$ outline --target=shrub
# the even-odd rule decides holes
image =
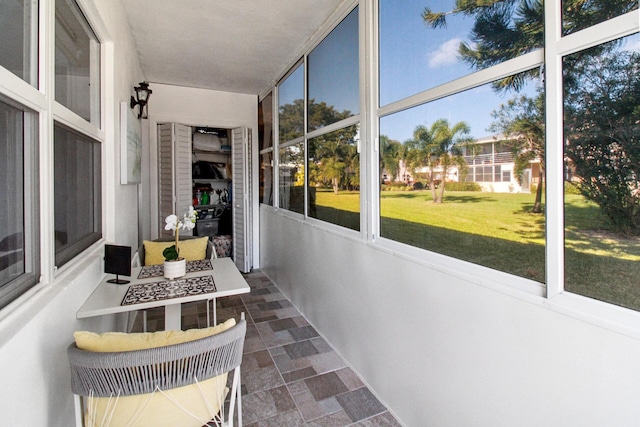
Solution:
[[[415,183],[414,181],[413,188],[415,190],[421,190],[425,188],[424,184],[422,182],[418,181],[416,181]]]
[[[473,182],[445,182],[445,191],[469,191],[478,192],[483,191],[479,183]]]
[[[534,194],[537,192],[537,188],[538,188],[537,184],[531,184],[530,187],[530,191],[533,195]],[[543,183],[543,195],[545,191],[544,185]]]
[[[382,185],[381,188],[382,191],[408,191],[413,189],[412,187],[403,182],[391,182]]]
[[[565,181],[564,186],[564,193],[566,194],[581,195],[581,193],[576,184],[569,182]]]

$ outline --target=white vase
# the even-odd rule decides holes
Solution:
[[[166,259],[164,262],[164,277],[170,280],[184,276],[186,273],[186,261],[183,257],[182,259],[167,261]]]

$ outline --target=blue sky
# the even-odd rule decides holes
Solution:
[[[303,99],[304,95],[304,65],[299,65],[293,73],[289,75],[285,81],[278,87],[279,106],[290,104],[293,104],[293,101],[297,99]]]
[[[457,52],[460,41],[466,41],[474,20],[459,16],[447,16],[447,28],[432,29],[425,26],[421,14],[427,5],[434,11],[450,11],[454,6],[454,0],[380,0],[380,101],[383,106],[468,74],[473,71],[458,58]],[[310,53],[309,96],[333,106],[339,111],[347,110],[358,112],[358,74],[357,7],[323,42]],[[472,136],[480,138],[491,134],[487,129],[491,122],[491,113],[515,94],[494,93],[489,84],[456,95],[385,117],[380,119],[380,133],[401,142],[411,138],[415,127],[419,125],[430,126],[436,119],[447,118],[451,125],[462,120],[470,126]],[[302,67],[287,79],[286,84],[280,87],[280,106],[302,97],[304,92]],[[532,92],[535,86],[533,81],[527,91]]]
[[[411,0],[380,0],[380,102],[383,106],[471,73],[472,69],[458,58],[458,45],[463,41],[472,44],[468,38],[474,19],[460,16],[447,16],[447,27],[435,29],[426,27],[421,15],[427,5],[435,12],[449,12],[454,6],[455,1]],[[452,126],[455,122],[464,121],[470,126],[472,136],[480,138],[491,134],[487,129],[491,122],[491,113],[515,94],[496,94],[488,84],[456,95],[385,117],[380,119],[380,134],[401,142],[412,137],[413,130],[419,125],[430,126],[436,119],[447,118]],[[526,90],[532,92],[535,87],[533,82]]]
[[[325,102],[329,105],[333,105],[337,111],[348,110],[355,114],[359,113],[359,74],[358,70],[359,58],[358,52],[359,48],[358,37],[358,8],[355,8],[309,55],[309,98],[319,102]]]
[[[425,25],[421,15],[425,7],[429,6],[433,11],[450,11],[454,6],[454,1],[406,0],[380,0],[380,104],[384,105],[446,82],[469,73],[469,68],[460,62],[457,56],[457,49],[460,42],[465,40],[473,23],[473,19],[465,19],[459,16],[447,16],[447,29],[430,29]]]
[[[458,57],[458,48],[461,42],[473,44],[468,38],[474,22],[474,18],[457,15],[448,15],[446,28],[431,29],[426,26],[422,18],[422,13],[427,6],[434,12],[447,12],[454,8],[455,0],[380,0],[380,70],[380,104],[383,106],[467,75],[474,71]],[[492,121],[491,113],[516,94],[494,92],[489,84],[459,94],[410,109],[380,119],[380,134],[401,142],[411,138],[414,130],[419,125],[430,126],[434,121],[443,118],[448,119],[451,125],[464,120],[469,126],[473,137],[481,138],[492,134],[488,129]],[[537,82],[533,82],[523,90],[532,94]]]
[[[358,49],[358,8],[356,8],[309,54],[309,97],[318,102],[324,102],[333,106],[338,111],[348,110],[355,114],[359,113],[359,81],[358,64],[359,60]],[[301,66],[295,72],[288,77],[285,84],[280,86],[279,93],[280,105],[290,104],[296,99],[301,99],[304,93],[304,79],[303,66]]]
[[[458,45],[463,41],[472,44],[468,37],[474,22],[474,18],[448,15],[446,28],[431,29],[426,26],[421,15],[427,5],[433,12],[448,12],[454,7],[455,0],[379,0],[380,4],[380,102],[383,106],[469,74],[474,71],[458,57]],[[318,102],[325,101],[339,111],[347,110],[359,112],[358,83],[357,19],[358,7],[308,56],[311,67],[309,96]],[[443,118],[448,119],[451,125],[463,120],[469,125],[472,137],[479,138],[492,135],[488,128],[492,122],[491,113],[513,97],[516,93],[496,93],[489,84],[385,117],[380,118],[380,134],[401,142],[411,138],[414,130],[418,125],[430,126],[434,121]],[[302,98],[304,93],[303,71],[301,67],[280,88],[280,105]],[[520,93],[533,94],[540,81],[530,81]],[[637,49],[640,45],[639,36],[628,37],[627,49]]]

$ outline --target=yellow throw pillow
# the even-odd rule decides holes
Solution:
[[[180,240],[178,245],[180,257],[184,258],[188,261],[205,260],[208,241],[208,236],[203,236],[205,237],[184,240]],[[162,242],[157,242],[145,240],[143,241],[145,256],[144,265],[155,265],[162,264],[164,261],[163,251],[174,244],[174,241]]]
[[[186,427],[200,427],[217,414],[222,406],[227,392],[227,373],[193,384],[169,390],[163,390],[141,395],[115,397],[86,398],[85,425],[95,427],[104,425],[103,420],[111,420],[107,425],[139,427],[149,426]],[[100,334],[84,331],[78,331],[73,334],[78,348],[89,351],[100,352],[110,352],[127,351],[154,348],[196,340],[222,332],[234,326],[237,322],[233,318],[213,327],[183,331],[164,331],[149,333],[125,333],[109,332]]]

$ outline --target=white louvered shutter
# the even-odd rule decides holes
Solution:
[[[170,123],[158,125],[159,161],[159,226],[161,235],[172,235],[172,231],[165,231],[164,226],[166,217],[173,213],[180,216],[187,212],[192,203],[191,164],[191,127],[183,125]]]
[[[173,196],[174,192],[173,169],[173,124],[160,124],[158,127],[158,136],[159,152],[158,156],[159,192],[159,226],[161,235],[168,235],[171,233],[164,230],[164,220],[168,214],[172,212],[174,208]]]
[[[192,185],[192,136],[191,127],[175,123],[174,128],[175,141],[174,139],[174,155],[175,201],[175,208],[174,213],[180,217],[187,213],[189,208],[193,204]],[[192,235],[192,231],[181,230],[180,235]]]
[[[232,130],[232,164],[233,168],[232,191],[233,221],[233,251],[235,264],[239,270],[246,273],[250,271],[252,265],[251,254],[251,244],[252,240],[251,231],[251,210],[249,204],[250,187],[251,179],[249,172],[250,168],[249,160],[250,156],[251,136],[250,129],[244,128],[237,128]]]

